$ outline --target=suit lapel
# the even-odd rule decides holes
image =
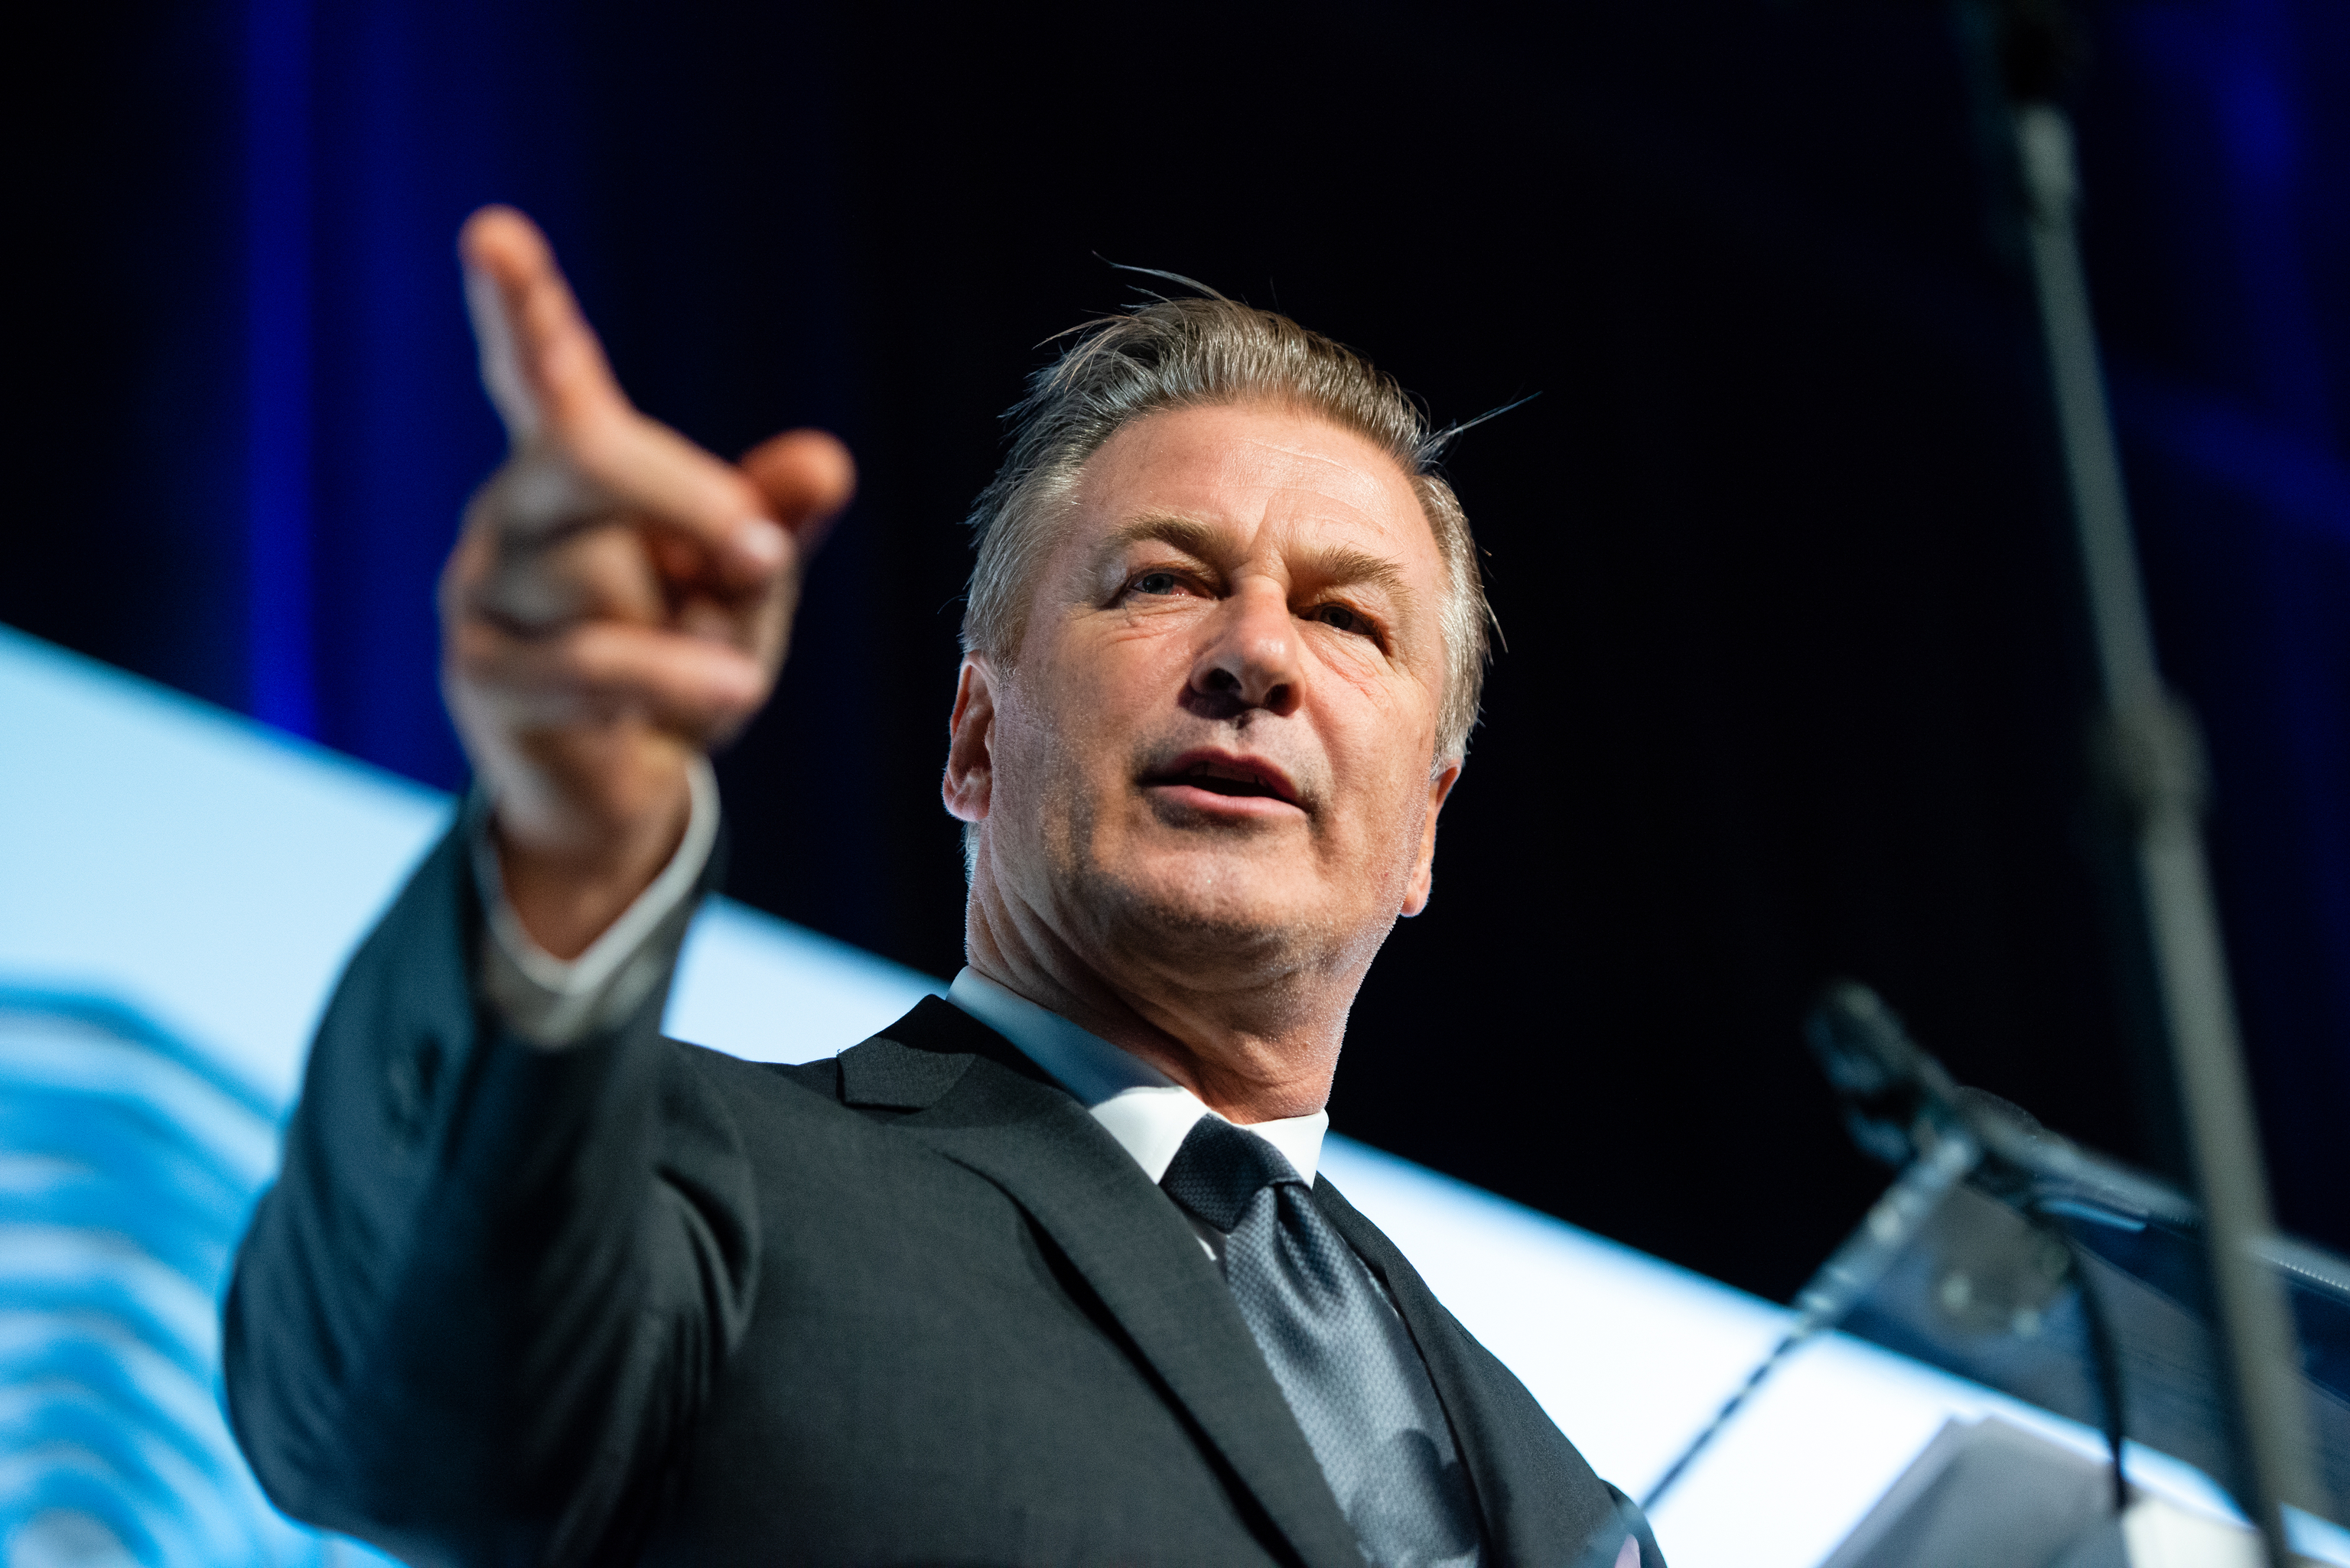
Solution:
[[[1597,1478],[1515,1377],[1468,1334],[1435,1297],[1399,1250],[1326,1179],[1317,1179],[1313,1193],[1324,1213],[1386,1287],[1422,1356],[1470,1473],[1485,1531],[1489,1560],[1512,1563],[1611,1563],[1627,1529],[1612,1490]]]
[[[934,1083],[937,1096],[896,1126],[1006,1190],[1052,1239],[1088,1283],[1175,1399],[1308,1568],[1362,1568],[1357,1542],[1227,1289],[1175,1208],[1083,1107],[1000,1036],[949,1004],[931,998],[889,1031],[842,1056],[844,1100],[905,1107]],[[923,1052],[973,1058],[967,1069],[892,1063],[892,1052]]]

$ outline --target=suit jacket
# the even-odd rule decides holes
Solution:
[[[752,1064],[660,1036],[660,990],[611,1034],[551,1053],[505,1034],[473,985],[480,918],[463,843],[453,833],[429,858],[349,965],[318,1032],[279,1181],[256,1209],[224,1310],[224,1364],[232,1425],[270,1496],[291,1515],[372,1541],[415,1563],[1162,1563],[1361,1568],[1357,1542],[1216,1269],[1173,1206],[1084,1108],[993,1032],[935,997],[840,1057],[794,1067]],[[1597,1479],[1518,1382],[1436,1302],[1406,1259],[1326,1180],[1313,1197],[1385,1285],[1423,1355],[1471,1474],[1490,1563],[1613,1564],[1628,1531],[1661,1568],[1636,1510]]]

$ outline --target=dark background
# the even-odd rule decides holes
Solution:
[[[1445,834],[1433,909],[1399,929],[1357,1008],[1332,1112],[1338,1128],[1740,1284],[1783,1296],[1826,1251],[1883,1180],[1848,1147],[1796,1033],[1810,993],[1836,973],[1877,984],[1953,1068],[2095,1147],[2176,1168],[2083,742],[2093,689],[2030,298],[1955,13],[1941,5],[1707,0],[1555,8],[1539,24],[1458,5],[896,10],[871,5],[255,0],[245,6],[55,6],[18,55],[20,451],[0,618],[444,787],[463,778],[435,689],[432,578],[500,438],[473,381],[450,242],[472,205],[512,200],[545,222],[640,404],[723,452],[800,421],[840,431],[863,462],[863,494],[818,565],[780,697],[721,767],[736,833],[733,892],[941,976],[960,963],[961,863],[937,794],[967,547],[958,523],[1000,453],[998,420],[1052,333],[1129,297],[1107,259],[1187,273],[1360,347],[1450,421],[1540,394],[1461,441],[1450,467],[1479,531],[1507,645]],[[2350,1192],[2334,1149],[2350,1107],[2350,15],[2333,0],[2113,0],[2085,8],[2078,81],[2091,262],[2164,663],[2205,719],[2217,771],[2216,865],[2281,1209],[2292,1227],[2350,1249]]]

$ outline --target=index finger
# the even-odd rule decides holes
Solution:
[[[459,236],[467,302],[479,348],[483,382],[516,447],[526,443],[549,422],[567,422],[630,410],[592,329],[583,317],[543,234],[528,218],[511,207],[492,205],[469,217]]]

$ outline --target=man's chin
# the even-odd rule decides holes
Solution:
[[[1096,867],[1084,879],[1080,906],[1109,928],[1103,933],[1121,948],[1191,966],[1255,968],[1291,961],[1326,940],[1328,900],[1299,877],[1296,854],[1282,857],[1228,842],[1154,846]]]

